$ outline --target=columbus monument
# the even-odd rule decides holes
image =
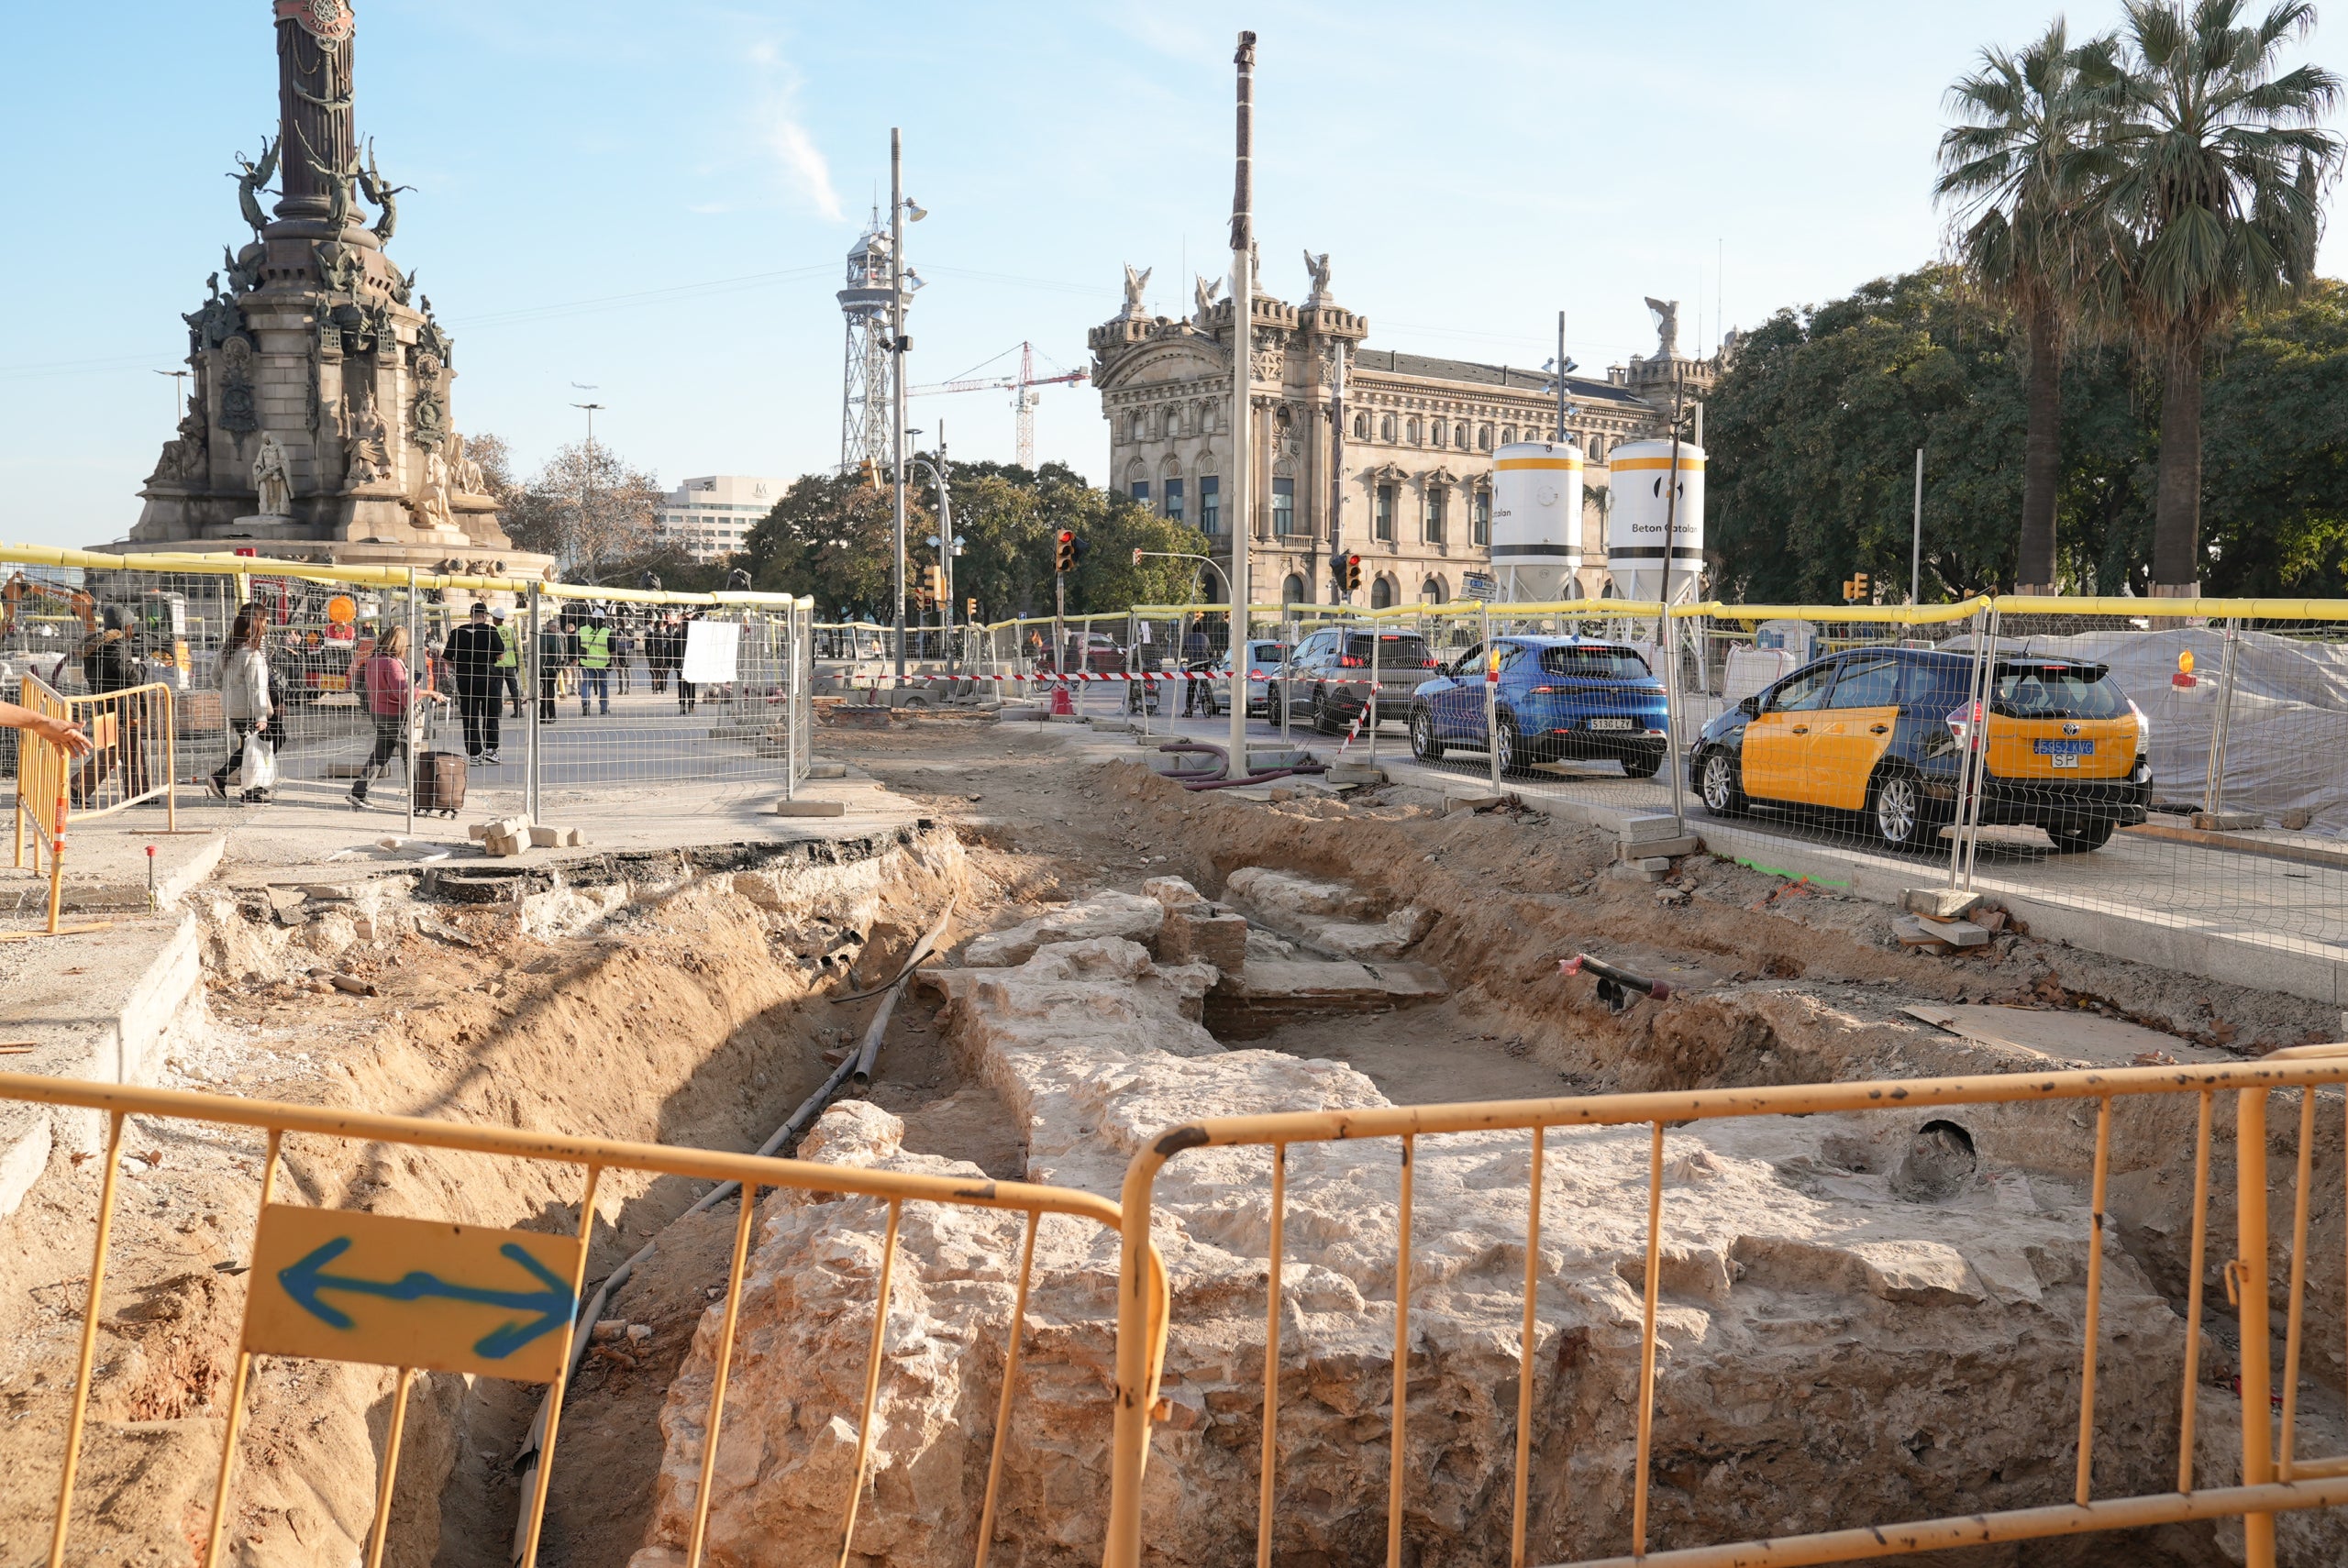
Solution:
[[[451,415],[455,343],[435,318],[431,301],[388,255],[403,191],[379,170],[371,140],[362,144],[354,126],[354,15],[349,0],[273,0],[279,83],[278,133],[229,173],[249,242],[224,248],[198,308],[187,315],[191,392],[181,422],[140,491],[145,505],[128,540],[103,547],[130,552],[252,547],[263,555],[537,576],[549,558],[515,551]]]

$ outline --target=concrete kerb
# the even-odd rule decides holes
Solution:
[[[173,1029],[201,1005],[202,971],[196,920],[191,911],[172,920],[134,922],[92,937],[66,938],[41,950],[50,971],[16,988],[9,999],[11,1036],[36,1045],[31,1054],[9,1059],[12,1069],[122,1085],[151,1082]],[[104,1118],[95,1111],[0,1104],[0,1216],[14,1212],[42,1172],[54,1144],[78,1154],[99,1154],[104,1148]],[[54,967],[68,955],[78,974],[67,980]]]

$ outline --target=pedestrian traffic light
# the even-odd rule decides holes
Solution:
[[[1064,573],[1074,570],[1078,556],[1076,536],[1071,530],[1063,529],[1058,532],[1056,548],[1056,572]]]
[[[1363,559],[1357,554],[1347,554],[1343,559],[1344,586],[1347,592],[1357,591],[1363,585]]]

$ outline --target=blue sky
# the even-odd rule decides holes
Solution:
[[[1337,298],[1372,321],[1371,345],[1526,365],[1545,359],[1559,307],[1586,371],[1653,348],[1643,294],[1680,298],[1683,346],[1791,303],[1820,301],[1933,255],[1942,228],[1927,195],[1944,90],[1986,41],[2021,44],[2053,14],[2043,0],[1645,6],[1352,3],[836,6],[597,0],[359,0],[358,124],[405,194],[393,248],[457,337],[457,424],[506,436],[526,469],[582,429],[573,402],[604,402],[597,436],[667,481],[705,471],[798,473],[836,459],[842,328],[831,291],[877,188],[885,199],[889,127],[905,127],[908,192],[929,209],[908,250],[928,282],[913,320],[915,383],[955,378],[1027,338],[1061,367],[1085,364],[1084,330],[1116,310],[1122,263],[1151,267],[1154,307],[1187,311],[1191,271],[1224,271],[1233,34],[1259,32],[1258,223],[1269,286],[1301,299],[1303,248],[1332,252]],[[0,537],[85,546],[122,536],[171,419],[171,369],[222,244],[243,239],[227,171],[274,126],[274,51],[266,0],[15,6],[10,92],[0,102],[13,235],[0,259],[11,319],[0,370]],[[947,427],[958,458],[1010,458],[1013,430],[1006,392],[917,399],[914,424]],[[1101,475],[1107,435],[1090,391],[1052,388],[1038,413],[1039,455]],[[2109,25],[2116,5],[2072,6],[2074,28]],[[2334,59],[2324,34],[2294,58]]]

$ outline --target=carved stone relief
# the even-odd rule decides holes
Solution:
[[[232,337],[223,346],[220,357],[221,374],[219,424],[222,429],[239,435],[249,433],[259,426],[257,404],[251,375],[252,347],[244,337]]]

